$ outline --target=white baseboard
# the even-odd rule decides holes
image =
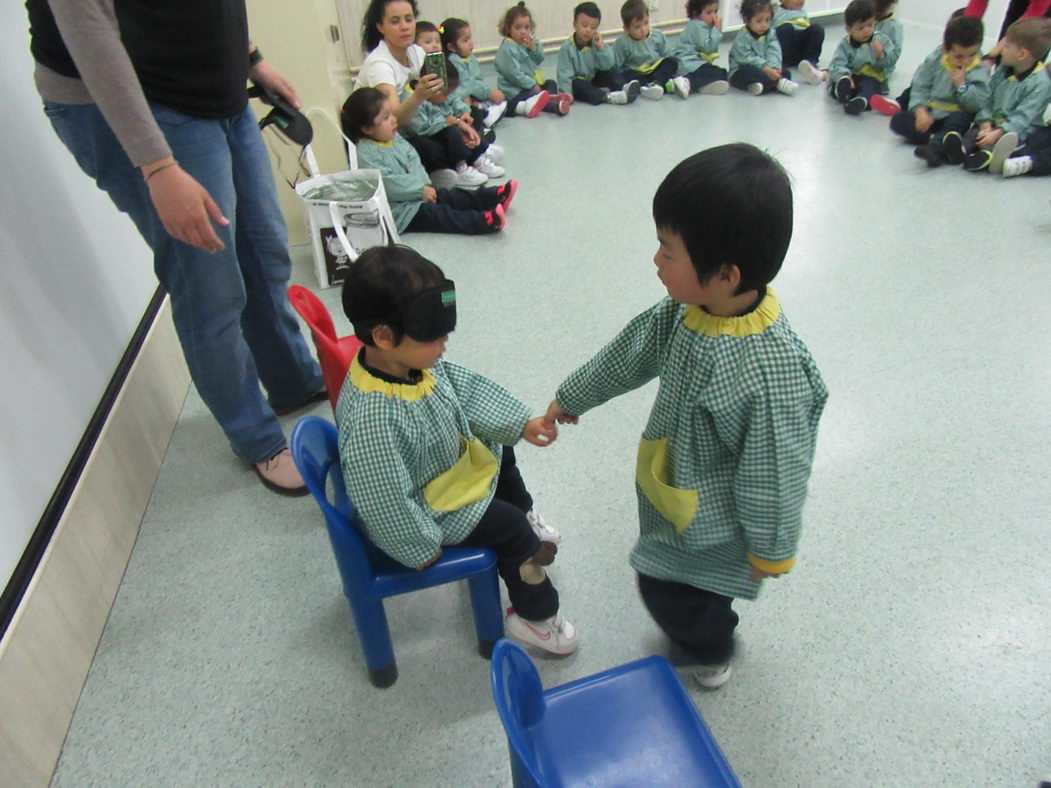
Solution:
[[[48,786],[99,640],[130,555],[162,461],[191,382],[171,319],[170,303],[166,298],[133,364],[42,559],[0,645],[0,781],[6,786]]]

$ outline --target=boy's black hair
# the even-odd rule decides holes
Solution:
[[[759,13],[766,10],[773,12],[772,2],[769,0],[743,0],[740,9],[741,18],[746,23]]]
[[[367,53],[372,51],[383,39],[377,27],[383,18],[387,5],[398,0],[371,0],[363,18],[362,27],[362,52]],[[414,18],[420,14],[416,0],[400,0],[410,3]]]
[[[468,22],[462,19],[456,18],[446,18],[442,23],[439,29],[440,32],[443,51],[449,52],[459,38],[462,31],[470,26]]]
[[[416,39],[421,33],[432,32],[439,32],[438,28],[434,23],[427,21],[418,21],[416,22],[415,33]]]
[[[960,18],[966,15],[966,7],[962,7],[955,10],[950,16],[949,20]]]
[[[446,78],[445,80],[446,92],[450,93],[458,87],[460,83],[460,77],[457,69],[450,59],[447,52],[444,56],[445,60]]]
[[[627,0],[622,6],[620,12],[623,26],[626,28],[638,19],[648,18],[649,14],[649,9],[645,0]]]
[[[692,19],[698,17],[707,6],[719,4],[719,0],[688,0],[686,7],[686,13],[688,18]]]
[[[851,0],[844,11],[844,22],[848,27],[871,19],[876,19],[876,11],[872,0]]]
[[[573,17],[574,21],[582,14],[594,19],[602,20],[602,15],[598,6],[593,2],[583,2],[574,7]]]
[[[1005,38],[1017,46],[1025,49],[1037,60],[1045,60],[1051,45],[1051,19],[1030,17],[1017,20],[1008,27],[1005,34]]]
[[[378,325],[388,325],[393,332],[396,344],[400,343],[404,335],[401,325],[395,325],[401,306],[422,291],[442,285],[446,280],[440,268],[408,246],[398,245],[372,247],[364,251],[350,267],[342,288],[342,304],[345,315],[353,325],[356,337],[369,346],[375,346],[371,331]]]
[[[738,294],[764,286],[776,276],[782,264],[791,239],[793,226],[793,200],[790,180],[785,170],[773,157],[750,144],[734,143],[707,149],[684,160],[669,173],[659,187],[653,200],[653,216],[657,228],[671,230],[682,239],[701,284],[707,283],[727,265],[736,265],[742,275]]]
[[[373,125],[387,97],[379,90],[371,87],[363,87],[351,93],[344,103],[340,113],[341,126],[344,134],[355,144],[367,136],[363,131],[364,127]]]
[[[944,50],[947,52],[955,45],[965,48],[981,45],[984,35],[984,27],[981,20],[970,16],[962,16],[950,20],[946,26],[943,39]]]
[[[517,18],[524,16],[529,17],[532,23],[532,15],[526,6],[524,0],[522,0],[508,9],[498,25],[498,32],[505,37],[510,37],[510,33],[512,26]]]
[[[891,10],[898,0],[873,0],[873,4],[876,14],[877,20],[885,19],[890,14]]]

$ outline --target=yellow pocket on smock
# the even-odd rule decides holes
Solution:
[[[430,508],[436,511],[455,511],[484,498],[488,493],[499,466],[497,460],[490,450],[478,439],[468,440],[461,435],[461,440],[464,445],[464,451],[452,466],[424,487],[424,497]]]
[[[698,505],[698,491],[678,488],[667,484],[668,476],[668,456],[669,438],[650,440],[643,438],[640,442],[637,458],[636,480],[648,500],[681,533],[693,522]]]
[[[534,72],[534,78],[537,85],[543,85],[545,82],[545,73],[543,69],[536,69]]]

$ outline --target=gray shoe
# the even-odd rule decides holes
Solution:
[[[1019,138],[1015,132],[1008,132],[1001,136],[994,146],[992,152],[992,158],[989,165],[989,171],[994,174],[1003,174],[1004,163],[1014,152],[1018,148]]]

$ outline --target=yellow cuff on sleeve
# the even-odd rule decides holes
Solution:
[[[771,561],[749,554],[748,553],[747,558],[750,564],[763,572],[780,574],[789,572],[794,566],[796,562],[795,556],[779,561]]]

